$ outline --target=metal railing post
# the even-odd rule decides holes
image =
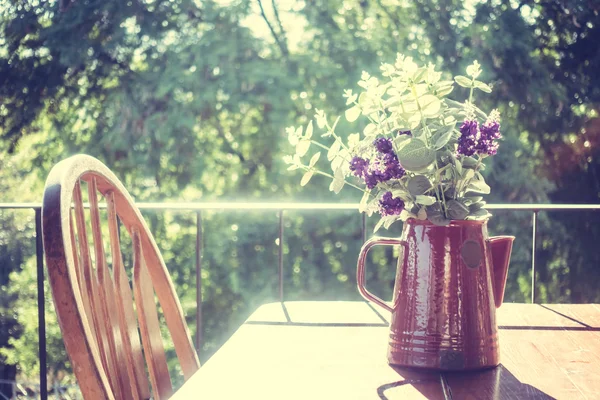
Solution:
[[[535,264],[536,262],[536,252],[537,238],[538,210],[534,210],[532,217],[532,253],[531,257],[532,261],[532,273],[531,284],[532,288],[531,295],[531,303],[535,303],[536,274]]]
[[[279,244],[278,261],[279,285],[279,301],[283,302],[284,297],[283,280],[283,244],[284,222],[284,211],[282,208],[279,212],[279,231],[278,240]]]
[[[42,232],[41,223],[41,208],[35,208],[36,243],[37,280],[38,323],[38,338],[39,342],[38,346],[40,365],[40,400],[46,400],[48,399],[47,386],[46,335],[45,310],[44,279]]]
[[[202,267],[203,245],[203,232],[201,211],[197,210],[196,213],[196,283],[196,300],[197,304],[196,317],[196,349],[199,355],[202,347],[203,337],[202,304]]]

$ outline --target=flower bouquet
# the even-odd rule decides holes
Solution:
[[[327,143],[316,140],[313,135],[314,126],[312,120],[305,126],[287,128],[289,142],[295,147],[295,154],[283,157],[290,170],[304,170],[300,185],[305,186],[314,174],[322,175],[332,179],[329,189],[338,194],[346,185],[365,192],[358,208],[369,215],[378,212],[382,216],[374,231],[382,226],[387,229],[394,221],[407,219],[428,220],[435,225],[446,226],[453,220],[486,220],[489,216],[482,195],[489,194],[490,190],[481,173],[485,167],[483,160],[497,152],[500,135],[499,113],[494,109],[488,115],[475,105],[474,98],[477,91],[491,93],[491,87],[478,79],[482,69],[476,61],[466,69],[466,76],[458,75],[452,80],[442,80],[442,73],[435,70],[435,65],[419,66],[410,58],[399,54],[394,64],[381,64],[381,80],[364,71],[358,84],[361,88],[361,93],[345,90],[346,105],[345,118],[351,123],[362,117],[368,120],[361,133],[354,133],[344,136],[335,131],[340,117],[332,122],[322,110],[316,110],[315,122],[318,128],[324,131],[321,136]],[[331,166],[331,173],[319,169],[316,164],[324,152]],[[465,88],[465,101],[450,99],[456,85]],[[308,157],[310,149],[317,149],[315,153]]]

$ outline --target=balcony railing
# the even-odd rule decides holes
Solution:
[[[264,211],[273,210],[278,212],[279,220],[278,243],[278,280],[279,300],[284,301],[284,271],[283,248],[285,211],[311,211],[330,210],[328,211],[358,210],[358,204],[340,203],[273,203],[208,202],[204,203],[135,203],[140,210],[167,211],[176,211],[192,213],[196,213],[196,240],[195,249],[197,321],[195,342],[198,350],[202,342],[202,286],[201,275],[202,269],[203,235],[202,212],[208,210],[245,210]],[[35,213],[38,319],[39,325],[40,399],[47,400],[46,337],[44,286],[43,249],[41,231],[41,203],[0,203],[0,210],[31,210]],[[531,254],[532,288],[531,301],[535,304],[536,273],[535,275],[538,219],[539,212],[564,211],[600,211],[600,204],[489,204],[485,207],[490,210],[530,212],[532,220],[532,250]],[[366,214],[362,214],[362,223],[361,227],[363,242],[367,239]]]

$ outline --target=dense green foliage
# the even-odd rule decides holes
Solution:
[[[597,115],[600,96],[600,6],[584,0],[553,2],[495,0],[488,2],[445,0],[396,1],[380,0],[310,0],[281,4],[259,0],[204,1],[182,0],[17,0],[0,4],[0,202],[41,200],[44,179],[55,162],[74,153],[91,153],[111,167],[138,201],[241,201],[359,201],[360,196],[349,193],[340,198],[328,191],[329,181],[316,179],[300,191],[298,175],[286,171],[281,156],[289,152],[285,126],[306,124],[315,107],[337,115],[346,109],[341,93],[359,79],[363,70],[377,73],[380,63],[393,61],[397,51],[412,56],[420,63],[432,62],[456,76],[475,58],[482,64],[485,82],[492,82],[494,89],[481,108],[500,108],[504,141],[484,173],[492,191],[489,203],[539,202],[598,203],[600,192],[600,123]],[[215,212],[204,213],[204,258],[203,289],[205,324],[202,359],[208,358],[258,304],[277,299],[277,213]],[[358,299],[353,273],[361,239],[359,214],[320,211],[287,213],[284,247],[286,299]],[[37,359],[34,244],[32,214],[3,210],[0,215],[0,378],[35,378]],[[538,255],[539,302],[599,302],[600,228],[598,213],[541,213]],[[195,324],[195,214],[145,213],[166,261],[193,331]],[[527,301],[530,296],[531,215],[524,213],[497,212],[490,222],[492,232],[517,235],[506,294],[507,301]],[[49,302],[50,381],[68,381],[68,364]],[[389,295],[394,273],[393,253],[375,253],[369,283],[380,296]],[[357,133],[364,127],[341,123],[339,129]]]

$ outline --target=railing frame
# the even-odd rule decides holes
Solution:
[[[283,247],[284,243],[285,211],[350,210],[358,210],[357,204],[351,203],[225,203],[135,203],[140,210],[196,212],[196,292],[197,310],[196,314],[197,328],[195,340],[197,352],[201,351],[203,339],[202,312],[202,276],[203,236],[202,211],[209,210],[247,210],[264,211],[273,210],[277,211],[279,227],[278,238],[278,277],[279,301],[284,302],[284,284]],[[0,210],[33,210],[35,214],[38,317],[39,327],[38,335],[39,341],[40,379],[40,398],[44,400],[48,399],[47,382],[45,307],[43,250],[41,227],[41,203],[0,203]],[[537,230],[538,226],[538,212],[543,211],[600,211],[600,204],[489,204],[485,206],[489,210],[512,211],[527,211],[532,213],[532,250],[531,259],[532,283],[531,302],[535,304]],[[364,243],[367,238],[367,223],[366,216],[363,212],[361,220],[362,239]]]

